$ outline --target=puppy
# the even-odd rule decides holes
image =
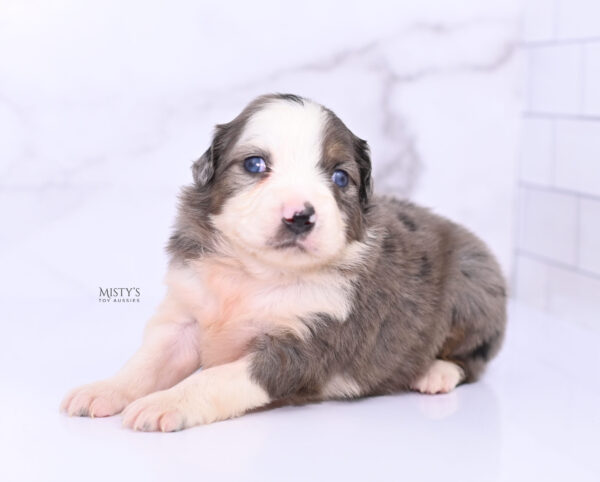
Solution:
[[[460,383],[476,381],[488,361],[499,351],[505,329],[506,286],[497,263],[484,244],[466,229],[406,201],[372,195],[371,164],[367,143],[354,135],[333,112],[316,103],[294,95],[265,95],[253,101],[231,122],[216,127],[211,147],[192,165],[193,183],[182,191],[176,227],[168,245],[171,260],[166,278],[167,294],[147,326],[141,348],[115,376],[74,390],[63,400],[62,409],[70,415],[104,417],[122,412],[123,426],[146,431],[172,431],[238,416],[248,411],[275,402],[301,403],[331,399],[346,399],[411,390],[432,394],[450,392]]]

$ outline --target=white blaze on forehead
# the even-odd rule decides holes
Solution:
[[[271,168],[274,175],[289,178],[293,178],[300,175],[305,179],[308,174],[319,176],[317,165],[321,158],[324,128],[326,124],[326,113],[320,106],[309,101],[305,101],[303,106],[296,102],[284,100],[274,100],[269,102],[250,118],[245,127],[238,142],[238,146],[251,146],[262,149],[270,154]]]
[[[260,182],[249,183],[226,200],[221,212],[212,218],[214,225],[231,241],[249,255],[278,266],[296,267],[325,264],[341,254],[346,243],[346,230],[345,219],[337,204],[329,172],[323,172],[320,164],[328,119],[328,113],[319,105],[306,100],[303,104],[287,100],[272,99],[265,102],[248,119],[233,149],[234,156],[265,155],[270,171]],[[282,229],[282,218],[287,218],[306,207],[308,202],[314,209],[314,228],[300,241],[303,251],[270,249],[267,257],[261,256],[266,247],[273,247]]]

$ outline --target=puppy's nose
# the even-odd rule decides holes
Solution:
[[[287,228],[297,235],[310,231],[314,226],[316,218],[315,209],[311,204],[305,202],[303,210],[294,212],[291,217],[283,216],[282,221]]]

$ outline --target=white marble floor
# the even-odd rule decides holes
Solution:
[[[121,428],[119,416],[106,419],[70,418],[58,413],[57,406],[64,392],[71,386],[107,375],[121,364],[138,342],[143,320],[133,323],[123,321],[134,314],[138,321],[140,307],[120,307],[118,316],[111,316],[104,305],[87,302],[47,302],[28,303],[3,301],[3,346],[0,352],[0,377],[1,382],[0,481],[34,480],[180,480],[312,480],[375,480],[546,481],[600,481],[600,420],[599,333],[551,319],[523,306],[511,305],[510,328],[505,348],[480,383],[461,387],[449,395],[428,396],[411,393],[347,402],[326,403],[301,407],[286,407],[172,434],[132,432]]]

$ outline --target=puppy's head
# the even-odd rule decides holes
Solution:
[[[217,126],[211,146],[193,166],[195,186],[207,194],[210,218],[223,237],[240,251],[266,263],[282,267],[304,267],[324,265],[342,256],[348,246],[365,235],[365,214],[372,188],[370,159],[367,143],[354,135],[333,112],[311,101],[293,95],[267,95],[254,100],[230,123]]]

